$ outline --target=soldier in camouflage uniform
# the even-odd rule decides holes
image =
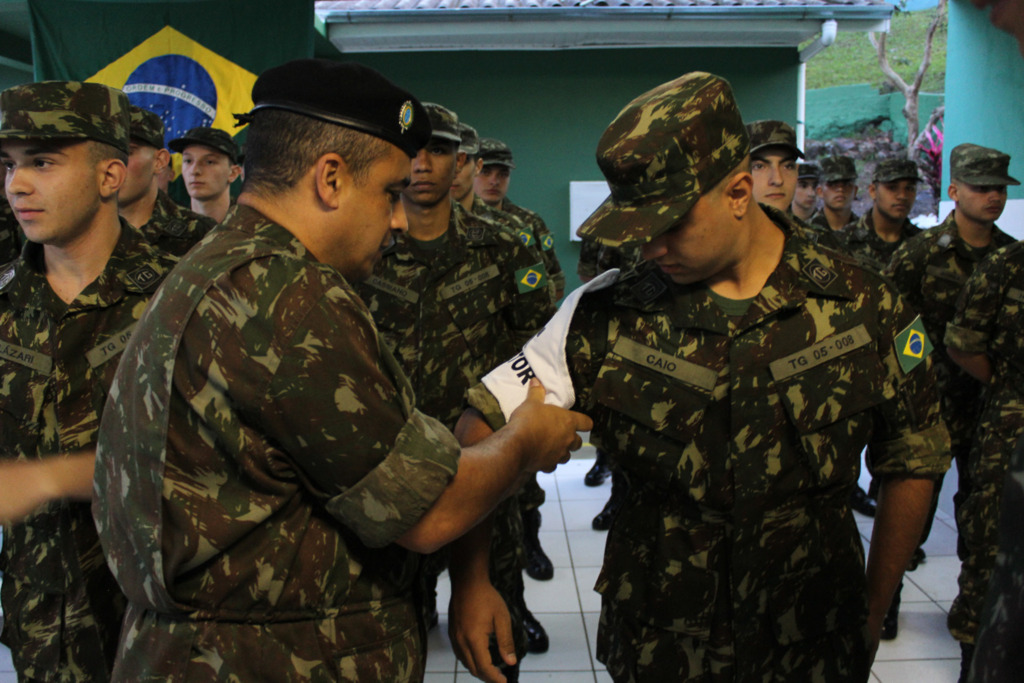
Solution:
[[[475,179],[483,165],[483,160],[480,154],[480,140],[476,130],[460,121],[460,159],[465,153],[465,160],[459,168],[452,186],[452,195],[457,204],[456,210],[465,212],[485,221],[492,222],[501,229],[515,236],[537,260],[548,262],[550,258],[535,237],[532,228],[518,217],[484,203],[476,194],[474,188]],[[555,281],[548,278],[548,289],[553,303],[558,301]]]
[[[875,168],[869,190],[873,203],[871,210],[866,213],[854,224],[842,229],[838,235],[845,251],[860,256],[866,264],[880,272],[888,265],[896,249],[905,241],[922,231],[907,219],[917,196],[918,170],[915,162],[905,159],[888,159],[879,163]]]
[[[6,192],[28,240],[21,256],[0,270],[0,464],[0,523],[5,524],[0,562],[4,624],[1,640],[9,647],[20,680],[107,681],[111,674],[125,601],[105,563],[90,508],[94,450],[103,406],[123,349],[156,286],[172,264],[117,215],[117,192],[127,174],[129,103],[123,92],[95,83],[45,82],[15,87],[0,93],[0,158],[6,168]]]
[[[963,287],[953,317],[946,328],[945,343],[950,358],[986,386],[967,465],[969,490],[956,513],[963,553],[958,595],[950,609],[948,624],[950,632],[962,644],[962,679],[967,677],[981,610],[996,553],[998,509],[1011,448],[1024,431],[1024,349],[1021,345],[1021,318],[1024,312],[1024,243],[1015,242],[994,252],[978,265]],[[984,147],[960,147],[961,165],[968,167],[959,173],[956,211],[981,222],[995,221],[1006,201],[1006,184],[1017,182],[1008,175],[1008,155]]]
[[[554,249],[554,239],[543,220],[535,213],[514,204],[507,198],[510,171],[516,167],[512,153],[504,142],[493,138],[480,138],[480,154],[483,164],[480,172],[474,181],[474,193],[488,209],[484,216],[500,222],[505,222],[502,216],[494,211],[512,216],[516,222],[510,225],[518,232],[525,245],[539,245],[552,285],[552,299],[558,301],[564,293],[565,278]],[[536,580],[552,580],[554,572],[554,565],[541,546],[539,534],[542,521],[540,509],[546,499],[546,495],[535,479],[525,483],[519,497],[524,528],[524,539],[526,554],[526,574]]]
[[[356,289],[367,304],[384,339],[411,382],[420,409],[452,430],[463,410],[466,392],[483,374],[509,356],[535,333],[555,310],[548,294],[545,267],[513,236],[491,223],[457,210],[449,191],[456,169],[457,146],[461,141],[456,114],[441,106],[427,102],[433,137],[412,161],[411,183],[402,194],[409,227],[384,254],[372,277]],[[491,580],[509,607],[519,656],[526,654],[527,640],[523,624],[525,609],[522,575],[522,523],[515,495],[502,503],[494,515],[494,537],[491,548]],[[436,573],[427,571],[425,599],[434,618],[433,599]],[[534,641],[544,633],[534,619]],[[444,564],[435,562],[437,574]]]
[[[7,199],[4,193],[0,192],[0,264],[6,263],[16,258],[20,254],[22,241],[20,227]]]
[[[856,184],[857,174],[853,158],[843,156],[829,156],[818,160],[821,170],[821,183],[818,188],[818,193],[822,200],[822,208],[810,218],[809,223],[824,230],[838,230],[856,223],[859,217],[852,211],[852,203],[856,198],[858,189]]]
[[[157,114],[133,105],[131,109],[131,150],[128,166],[128,178],[119,193],[119,212],[129,223],[139,228],[148,241],[166,252],[179,256],[184,254],[216,224],[215,220],[180,207],[166,193],[158,188],[158,175],[170,162],[169,152],[164,146],[164,124]]]
[[[608,272],[569,297],[553,320],[517,356],[488,375],[470,394],[474,432],[500,425],[523,394],[521,375],[536,374],[559,401],[588,411],[629,479],[630,493],[610,531],[597,588],[603,600],[597,653],[616,681],[866,681],[882,617],[919,536],[936,476],[946,469],[948,457],[923,327],[887,281],[851,260],[807,242],[782,213],[753,203],[746,132],[727,83],[712,74],[692,73],[647,92],[629,104],[610,125],[598,145],[598,161],[613,193],[580,230],[607,245],[641,241],[648,265],[617,281]],[[859,452],[868,441],[877,447],[876,471],[885,477],[866,576],[858,530],[846,501],[859,475]]]
[[[754,184],[753,193],[756,201],[787,214],[790,220],[805,233],[805,237],[814,243],[837,249],[839,245],[832,231],[806,223],[792,214],[791,207],[798,183],[797,160],[804,156],[796,143],[796,134],[793,128],[784,122],[775,120],[762,120],[747,124],[747,131],[750,142],[751,172]]]
[[[139,324],[137,343],[129,343],[102,423],[97,459],[95,513],[108,561],[129,600],[114,676],[118,680],[416,681],[423,677],[423,625],[412,596],[418,553],[433,551],[469,530],[467,540],[477,543],[475,526],[529,470],[550,469],[581,441],[573,429],[587,429],[591,421],[543,404],[540,386],[502,437],[462,450],[450,431],[415,408],[413,391],[351,283],[369,276],[394,230],[405,229],[400,192],[408,184],[409,160],[431,136],[426,111],[411,95],[364,66],[321,60],[299,60],[265,71],[254,85],[247,143],[246,180],[235,212],[181,260]],[[473,671],[491,670],[487,641],[494,630],[507,663],[514,663],[506,610],[489,582],[485,562],[453,565],[452,620],[469,624],[455,643]],[[548,434],[530,434],[536,423]]]
[[[958,488],[954,498],[955,508],[959,508],[970,491],[968,458],[981,404],[982,385],[948,358],[943,341],[947,325],[954,315],[957,299],[965,283],[977,266],[994,251],[1015,242],[1014,238],[999,229],[995,222],[1005,205],[1005,185],[1018,183],[1007,174],[1009,156],[995,150],[963,143],[953,149],[950,156],[951,198],[962,198],[941,224],[905,241],[896,250],[886,271],[902,294],[921,315],[926,328],[937,349],[936,375],[943,406],[943,416],[951,437],[951,451],[958,468]],[[985,196],[985,185],[1004,188],[991,202]],[[981,183],[976,180],[999,181]]]
[[[223,221],[234,202],[230,194],[230,186],[241,174],[238,145],[228,132],[209,127],[197,127],[188,130],[182,137],[171,140],[167,147],[182,154],[182,175],[186,190],[190,197],[192,211],[211,218],[216,222]]]
[[[817,189],[819,185],[820,170],[815,163],[799,163],[798,167],[797,186],[790,209],[791,214],[802,221],[808,222],[816,211],[818,198]]]
[[[521,220],[529,230],[544,256],[545,266],[555,287],[555,300],[561,299],[564,292],[565,278],[554,247],[554,238],[543,219],[536,213],[513,203],[507,196],[510,175],[510,171],[515,168],[512,152],[504,142],[493,138],[480,138],[480,157],[483,163],[480,171],[474,181],[475,194],[488,206],[511,215]]]

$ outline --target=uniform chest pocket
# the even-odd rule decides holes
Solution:
[[[863,325],[854,330],[835,335],[793,355],[772,363],[771,368],[780,400],[797,433],[802,452],[813,479],[821,486],[850,484],[858,479],[861,446],[869,441],[873,425],[873,419],[869,409],[895,397],[895,390],[888,383],[883,366]]]
[[[956,303],[966,281],[963,275],[955,271],[935,266],[929,266],[926,270],[926,274],[921,283],[921,290],[923,299],[926,303],[926,307],[938,309],[942,312],[941,320],[949,320],[955,310]]]
[[[490,329],[495,322],[498,312],[512,304],[512,296],[505,286],[500,268],[494,263],[486,267],[462,276],[441,288],[438,293],[443,305],[447,308],[453,321],[465,339],[467,345],[475,354],[492,353],[494,349],[482,348],[486,340],[493,340]]]
[[[36,449],[27,440],[38,440],[44,418],[43,414],[49,382],[49,369],[44,376],[42,368],[36,369],[14,366],[8,361],[0,361],[0,369],[3,373],[0,377],[0,457],[9,457],[21,452],[30,453]]]
[[[620,339],[605,359],[593,388],[593,398],[600,408],[603,438],[615,444],[614,449],[622,454],[622,466],[642,477],[653,477],[655,482],[683,482],[692,497],[700,501],[706,492],[708,463],[695,440],[700,432],[717,378],[717,372],[628,340]]]

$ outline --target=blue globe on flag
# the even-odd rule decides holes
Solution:
[[[165,142],[182,136],[191,128],[211,125],[216,116],[217,106],[217,91],[212,77],[200,63],[183,55],[169,54],[152,58],[139,65],[129,76],[123,88],[132,104],[154,112],[160,116],[166,128]]]

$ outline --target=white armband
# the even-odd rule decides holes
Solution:
[[[545,403],[568,408],[576,402],[565,353],[565,343],[575,310],[583,294],[608,287],[618,279],[619,269],[610,269],[578,288],[568,295],[556,313],[541,330],[525,344],[521,352],[484,376],[482,382],[498,401],[507,421],[513,412],[526,398],[529,380],[536,376],[546,389]]]

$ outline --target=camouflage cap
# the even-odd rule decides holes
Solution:
[[[578,234],[610,246],[617,246],[627,242],[649,241],[675,225],[703,195],[714,187],[746,158],[749,148],[747,132],[728,82],[717,76],[703,72],[693,72],[648,91],[628,104],[603,133],[597,149],[597,161],[611,189],[611,195],[580,227]]]
[[[1021,183],[1007,173],[1011,156],[997,150],[969,143],[964,143],[955,147],[950,154],[950,174],[952,179],[975,185],[1019,185]]]
[[[845,156],[828,156],[817,160],[821,169],[821,178],[823,182],[848,181],[856,180],[858,176],[854,161],[851,157]]]
[[[111,145],[127,154],[129,150],[130,106],[127,97],[122,91],[101,84],[69,81],[44,81],[9,88],[0,93],[0,139],[22,140],[33,139],[95,140]]]
[[[508,146],[503,142],[494,138],[480,138],[480,146],[479,155],[482,160],[484,165],[502,165],[512,169],[516,167],[514,163],[512,152]]]
[[[884,160],[878,163],[872,175],[872,182],[889,182],[906,179],[915,180],[920,180],[918,169],[916,163],[908,159],[893,158]]]
[[[800,163],[798,166],[798,180],[811,179],[818,181],[821,173],[820,169],[815,163]]]
[[[794,129],[785,122],[776,120],[761,120],[749,123],[746,127],[750,143],[750,152],[752,156],[759,150],[770,147],[781,147],[791,152],[798,157],[803,158],[804,154],[796,144],[796,134]]]
[[[431,138],[436,138],[458,143],[461,143],[461,137],[459,131],[459,121],[456,113],[438,104],[424,102],[423,106],[427,113],[432,129]]]
[[[353,129],[384,140],[398,147],[411,157],[428,144],[430,136],[430,122],[422,104],[409,92],[397,86],[375,70],[354,62],[340,62],[324,59],[297,59],[267,70],[260,75],[252,90],[253,109],[249,113],[234,115],[242,123],[247,123],[261,110],[273,109],[282,110]]]
[[[131,104],[130,109],[130,137],[137,139],[158,150],[164,147],[165,126],[158,114]]]
[[[222,130],[209,127],[197,127],[188,130],[184,135],[169,142],[167,147],[176,152],[183,152],[188,146],[195,145],[205,146],[228,156],[232,164],[237,164],[239,155],[239,149],[238,145],[230,134]]]
[[[465,153],[469,156],[477,156],[480,151],[480,140],[476,129],[464,123],[459,122],[460,143],[459,152]]]

